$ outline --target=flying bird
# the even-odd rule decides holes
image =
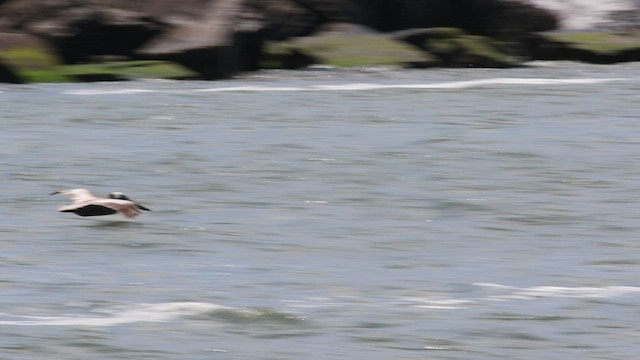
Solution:
[[[141,210],[148,211],[152,210],[135,202],[122,193],[118,192],[113,192],[108,194],[108,198],[99,198],[86,189],[71,189],[69,190],[54,191],[51,195],[62,194],[70,198],[73,202],[73,204],[62,206],[58,209],[61,212],[71,212],[83,217],[90,216],[110,215],[119,212],[128,218],[133,218],[139,215]]]

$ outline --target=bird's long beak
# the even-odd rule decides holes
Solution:
[[[60,193],[60,191],[56,191],[49,194],[50,195],[55,195]]]

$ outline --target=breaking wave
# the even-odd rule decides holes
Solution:
[[[126,307],[117,307],[96,311],[99,315],[88,316],[84,315],[46,316],[18,315],[11,315],[0,312],[0,325],[51,326],[94,326],[98,327],[119,325],[140,322],[162,322],[174,320],[185,317],[208,314],[218,311],[230,310],[230,308],[223,306],[214,304],[197,302],[170,302],[172,303],[149,304],[138,304],[134,306]]]
[[[239,309],[210,303],[196,302],[170,302],[168,303],[150,304],[146,303],[118,306],[94,310],[87,314],[68,314],[60,316],[13,315],[5,313],[0,313],[0,325],[29,326],[75,326],[104,327],[143,322],[160,322],[177,321],[187,318],[201,318],[233,323],[260,322],[260,321],[294,323],[304,320],[304,318],[286,313],[265,309]]]
[[[640,292],[640,287],[632,286],[577,287],[545,286],[522,287],[523,288],[490,283],[477,283],[473,285],[480,287],[487,294],[480,297],[463,298],[459,299],[451,298],[429,298],[413,297],[405,299],[411,303],[411,306],[422,308],[437,309],[460,309],[475,306],[487,306],[493,303],[500,302],[506,302],[540,300],[545,300],[566,298],[579,299],[610,299],[633,295],[637,296]]]
[[[186,92],[199,93],[250,92],[288,92],[311,91],[361,91],[407,89],[429,90],[434,89],[466,89],[495,86],[561,85],[594,84],[613,82],[635,80],[628,78],[568,78],[564,79],[546,78],[490,78],[484,79],[430,83],[400,84],[368,83],[320,84],[301,86],[266,86],[262,85],[236,86],[219,86],[204,88],[187,89]],[[82,96],[135,94],[144,93],[158,93],[175,92],[175,90],[157,90],[125,88],[121,89],[94,89],[90,90],[86,89],[70,90],[64,92],[65,94]]]
[[[170,303],[149,304],[145,303],[119,306],[94,310],[87,314],[66,314],[62,316],[14,315],[0,312],[0,325],[29,326],[74,326],[105,327],[144,322],[160,322],[177,321],[189,318],[210,319],[223,322],[236,323],[259,322],[298,323],[307,320],[303,317],[279,311],[260,309],[239,309],[210,303],[196,302],[168,302]],[[547,286],[517,287],[491,283],[474,283],[484,294],[483,296],[463,298],[429,297],[407,297],[399,300],[405,306],[436,310],[462,309],[479,306],[490,307],[499,303],[525,301],[543,301],[563,299],[623,299],[627,297],[636,298],[640,293],[640,287],[636,286],[575,287]],[[388,306],[389,302],[383,301],[379,306]],[[323,305],[313,301],[311,307]],[[351,302],[343,302],[347,305]]]

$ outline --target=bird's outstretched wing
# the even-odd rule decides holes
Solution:
[[[87,189],[70,189],[68,190],[64,190],[53,192],[52,195],[57,194],[62,194],[68,197],[75,203],[80,203],[96,199],[98,198]]]
[[[90,216],[96,216],[109,215],[117,213],[117,211],[111,208],[106,207],[99,205],[90,204],[83,206],[78,206],[74,205],[64,206],[58,209],[61,212],[68,212],[75,213],[76,215],[85,217]]]
[[[109,208],[117,211],[121,213],[128,218],[132,218],[138,216],[141,212],[137,205],[134,202],[126,200],[110,199],[106,199],[100,198],[91,202],[92,205],[101,206]]]

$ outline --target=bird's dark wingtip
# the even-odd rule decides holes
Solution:
[[[60,193],[60,191],[55,191],[49,194],[50,195],[55,195]]]
[[[144,206],[137,204],[137,205],[139,209],[147,211],[151,211],[150,209]]]

